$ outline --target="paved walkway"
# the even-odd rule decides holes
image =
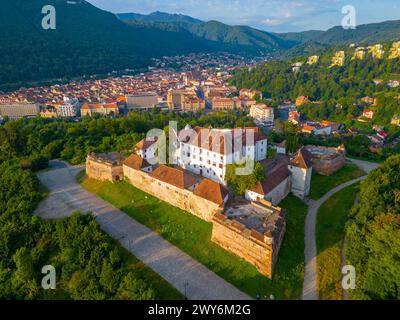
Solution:
[[[379,167],[379,164],[377,163],[370,162],[366,161],[347,158],[347,160],[348,160],[359,167],[361,169],[367,173],[368,173],[375,169]]]
[[[251,298],[165,240],[156,233],[137,222],[118,209],[82,188],[75,180],[76,175],[83,167],[72,167],[60,161],[52,161],[50,170],[42,172],[38,175],[42,183],[51,191],[48,197],[38,206],[35,214],[45,219],[55,219],[70,216],[74,211],[91,212],[102,229],[119,242],[135,256],[156,272],[189,299],[194,300],[247,300]]]
[[[357,183],[365,179],[366,176],[347,182],[331,190],[317,201],[311,200],[308,201],[308,212],[305,225],[305,273],[302,297],[303,300],[318,300],[317,267],[317,260],[316,229],[317,214],[320,206],[332,196],[341,190],[347,187]],[[347,159],[349,160],[367,173],[380,166],[378,164],[370,162],[352,159]]]
[[[305,273],[302,297],[303,300],[318,300],[317,271],[317,249],[315,232],[316,226],[317,214],[320,206],[332,196],[343,189],[359,182],[366,178],[366,176],[347,182],[331,190],[317,201],[309,200],[308,205],[309,206],[305,226]]]

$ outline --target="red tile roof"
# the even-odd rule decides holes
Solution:
[[[187,136],[181,141],[211,151],[217,152],[221,154],[233,153],[235,145],[234,140],[239,141],[236,139],[241,139],[242,146],[246,146],[246,132],[251,130],[254,134],[254,143],[267,139],[267,137],[257,128],[243,128],[240,136],[232,130],[223,130],[208,128],[204,128],[196,127],[194,130],[197,135],[193,137],[194,136],[189,136],[189,132],[187,132]]]
[[[118,108],[117,104],[115,103],[109,103],[107,104],[87,104],[83,105],[81,109],[85,110],[92,109],[98,109],[103,108],[110,109],[114,109]]]
[[[125,160],[123,164],[131,168],[138,170],[140,170],[144,168],[152,166],[146,161],[146,160],[139,156],[135,154],[133,154]]]
[[[158,180],[162,181],[175,186],[182,189],[188,188],[194,185],[200,181],[193,175],[181,169],[169,167],[164,165],[161,165],[150,174],[154,178]]]
[[[159,137],[151,137],[142,140],[138,143],[135,145],[135,149],[138,150],[145,150],[149,148],[155,144],[157,142],[158,138]]]
[[[286,179],[291,175],[291,173],[286,164],[287,163],[282,163],[276,167],[271,170],[270,172],[266,172],[266,178],[264,182],[258,182],[256,186],[250,189],[250,191],[252,191],[256,193],[261,195],[265,195],[269,193],[273,190]]]
[[[296,166],[305,169],[310,169],[308,168],[312,167],[312,156],[310,152],[308,151],[304,148],[304,147],[299,150],[291,161],[292,166]]]
[[[222,205],[224,202],[224,200],[229,193],[228,189],[222,185],[216,182],[212,181],[208,179],[204,179],[196,188],[194,191],[194,194],[219,205]]]

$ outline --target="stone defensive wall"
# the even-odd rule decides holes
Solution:
[[[306,149],[310,152],[312,156],[313,168],[318,174],[326,176],[330,176],[339,170],[345,165],[346,159],[346,152],[344,147],[332,148],[321,147],[311,146],[307,146]]]
[[[260,273],[270,278],[272,278],[274,268],[277,261],[279,250],[283,241],[286,227],[285,218],[286,212],[280,208],[274,208],[274,214],[277,217],[272,226],[273,230],[267,231],[262,231],[256,226],[253,227],[245,222],[243,223],[238,219],[230,219],[227,215],[220,213],[215,214],[213,221],[212,241],[219,245],[225,249],[242,258],[256,267]],[[252,203],[253,206],[258,204]]]
[[[93,155],[88,155],[86,161],[86,175],[90,178],[102,181],[122,181],[124,176],[122,166],[119,161],[112,161],[104,159],[100,159],[100,158]]]
[[[175,186],[151,177],[149,174],[139,170],[136,170],[124,165],[123,168],[125,178],[135,187],[160,199],[174,206],[191,213],[200,218],[207,221],[211,221],[214,214],[219,211],[223,210],[223,207],[206,199],[200,197],[194,194],[193,191],[176,187]]]

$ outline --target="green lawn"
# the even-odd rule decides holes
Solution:
[[[317,220],[316,234],[317,246],[318,286],[320,299],[327,300],[342,300],[341,273],[342,266],[341,261],[341,255],[342,241],[344,237],[344,228],[350,211],[355,201],[359,188],[359,184],[357,184],[346,188],[337,193],[327,200],[319,209]]]
[[[255,267],[211,242],[212,224],[198,218],[193,215],[159,200],[135,188],[126,182],[115,184],[108,182],[101,182],[85,178],[81,183],[86,189],[98,195],[122,210],[136,220],[157,232],[167,240],[222,277],[243,291],[254,297],[258,295],[262,298],[274,295],[276,299],[300,299],[304,274],[304,223],[306,212],[306,206],[296,198],[291,195],[280,205],[288,211],[287,220],[287,230],[284,242],[280,252],[274,278],[272,281],[258,272]]]
[[[313,172],[311,184],[310,197],[311,199],[318,200],[324,195],[332,189],[346,182],[360,177],[365,175],[364,171],[360,169],[355,165],[347,163],[344,167],[332,175],[330,176],[323,176]]]

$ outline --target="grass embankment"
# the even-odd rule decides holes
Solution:
[[[120,209],[136,220],[158,233],[168,241],[182,250],[226,280],[253,297],[269,298],[272,293],[276,299],[300,299],[304,274],[304,222],[307,209],[303,203],[291,195],[280,205],[288,211],[287,220],[287,229],[285,239],[279,254],[279,258],[272,281],[259,273],[255,267],[211,242],[212,224],[202,220],[189,213],[170,205],[135,188],[126,182],[114,184],[110,182],[103,182],[81,178],[81,183],[84,187]]]
[[[341,255],[343,242],[345,231],[345,225],[350,211],[355,201],[359,188],[359,184],[357,184],[346,188],[337,193],[327,200],[320,208],[318,213],[316,230],[317,252],[318,286],[320,299],[327,300],[342,300],[342,288],[341,284],[342,280],[342,260]]]
[[[347,163],[344,167],[332,175],[330,176],[323,176],[313,172],[311,183],[310,198],[316,200],[320,199],[324,195],[332,189],[348,181],[350,181],[366,175],[366,173],[355,165]]]

